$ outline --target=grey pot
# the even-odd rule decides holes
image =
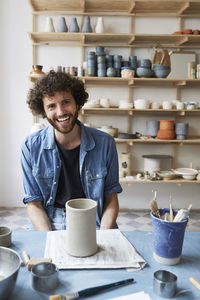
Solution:
[[[153,120],[149,121],[147,121],[146,124],[146,135],[153,137],[156,137],[157,135],[157,133],[159,129],[159,121]]]
[[[82,32],[92,32],[92,28],[90,22],[90,16],[85,16],[84,19],[83,27],[82,28]]]
[[[98,69],[97,72],[97,76],[100,77],[106,77],[106,69],[105,69],[101,68],[103,69]]]
[[[78,25],[77,20],[74,16],[71,20],[69,27],[69,32],[79,32],[80,30]]]
[[[60,17],[57,28],[57,32],[67,32],[68,30],[68,29],[65,18],[64,17]]]
[[[183,139],[187,138],[189,125],[187,124],[189,123],[176,123],[175,126],[176,139]]]
[[[188,123],[176,123],[175,126],[175,133],[178,134],[183,134],[187,135],[188,133],[188,127],[189,127]]]

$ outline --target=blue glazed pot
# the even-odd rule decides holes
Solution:
[[[144,78],[148,77],[147,78],[152,76],[152,70],[149,68],[140,67],[136,69],[136,73],[138,77],[146,77]]]

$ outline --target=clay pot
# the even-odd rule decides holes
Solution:
[[[97,202],[93,200],[89,199],[80,198],[76,199],[70,200],[66,202],[66,222],[67,232],[66,236],[67,238],[67,242],[66,249],[68,254],[77,257],[84,257],[89,256],[95,254],[97,250],[96,233],[96,214]]]
[[[163,130],[174,130],[174,123],[175,125],[174,120],[160,120],[160,129]]]
[[[157,134],[157,138],[160,139],[164,139],[168,140],[169,139],[174,139],[175,137],[174,124],[174,120],[160,120],[160,128]]]
[[[90,22],[90,16],[85,16],[84,19],[83,27],[82,28],[82,32],[92,32],[92,28]]]

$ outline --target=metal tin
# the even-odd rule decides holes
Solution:
[[[171,298],[175,296],[177,287],[177,276],[174,274],[168,271],[164,270],[159,270],[154,273],[153,289],[155,294],[161,297],[166,298]]]

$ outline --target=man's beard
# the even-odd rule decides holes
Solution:
[[[57,122],[59,121],[53,121],[47,117],[46,117],[48,121],[54,128],[56,130],[61,133],[66,134],[72,131],[77,121],[78,117],[78,110],[77,110],[74,115],[70,114],[71,122],[68,126],[62,128],[62,126],[58,126]]]

